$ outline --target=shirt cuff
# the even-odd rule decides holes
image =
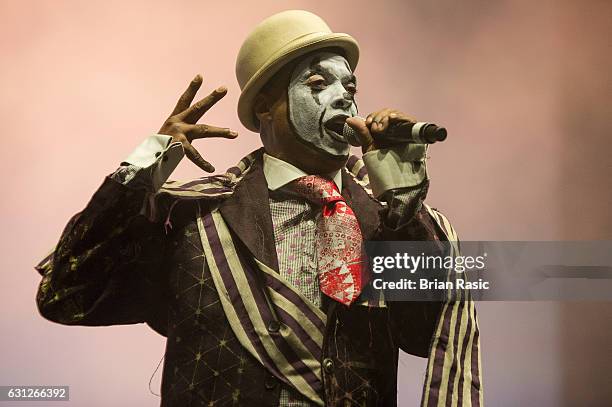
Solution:
[[[365,153],[362,157],[368,171],[370,186],[375,197],[379,198],[387,191],[400,188],[413,187],[420,184],[427,179],[426,156],[428,145],[410,143],[389,148],[379,149]]]
[[[173,137],[165,135],[156,134],[148,137],[122,162],[122,164],[149,170],[150,171],[138,171],[142,173],[150,174],[150,179],[153,189],[156,191],[164,184],[184,156],[184,149],[179,141],[169,144]]]
[[[168,146],[172,138],[171,136],[156,134],[148,137],[137,147],[132,152],[122,163],[122,165],[125,163],[133,165],[142,168],[146,168],[152,165]]]

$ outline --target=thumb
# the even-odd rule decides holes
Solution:
[[[373,143],[373,139],[371,134],[366,124],[364,119],[356,116],[357,117],[351,117],[346,119],[346,124],[350,126],[355,132],[359,143],[362,147],[362,150],[365,152],[370,150]]]

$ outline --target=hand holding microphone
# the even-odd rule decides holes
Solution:
[[[343,130],[343,135],[352,146],[362,146],[365,152],[375,149],[389,147],[394,145],[410,143],[429,144],[445,140],[447,136],[446,129],[431,123],[422,122],[418,122],[413,118],[401,112],[390,109],[385,109],[378,112],[370,114],[366,119],[356,116],[346,120]]]

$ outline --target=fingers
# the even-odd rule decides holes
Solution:
[[[207,172],[214,172],[215,170],[214,166],[205,160],[203,158],[195,148],[191,144],[187,143],[183,143],[183,147],[186,155],[191,161],[203,170]]]
[[[369,129],[366,125],[366,121],[356,117],[351,117],[346,120],[346,124],[350,126],[355,132],[359,142],[364,152],[369,151],[373,143],[373,139]]]
[[[393,114],[393,110],[389,109],[388,109],[382,117],[383,118],[379,118],[379,122],[378,131],[380,133],[385,133],[388,128],[389,123],[391,114]]]
[[[383,133],[383,119],[387,117],[392,110],[387,108],[386,108],[367,116],[371,118],[371,123],[370,128],[371,132],[376,133]],[[387,123],[388,125],[388,120]]]
[[[379,111],[369,114],[366,119],[366,125],[368,126],[372,134],[384,134],[388,130],[390,123],[405,122],[416,122],[416,119],[397,110],[386,108]]]
[[[237,137],[238,133],[228,128],[224,128],[203,124],[197,124],[195,125],[188,125],[186,133],[190,140],[212,137],[220,137],[224,138],[233,139]]]
[[[221,86],[213,91],[213,92],[190,107],[182,112],[176,115],[177,118],[187,123],[194,124],[201,118],[203,114],[207,111],[216,103],[227,94],[227,87]]]
[[[188,87],[179,99],[174,109],[170,115],[173,116],[187,109],[191,104],[194,98],[202,83],[202,76],[199,74],[193,78]]]

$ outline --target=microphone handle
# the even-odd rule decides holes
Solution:
[[[439,141],[444,141],[447,137],[447,132],[445,128],[429,123],[422,122],[408,123],[395,124],[388,128],[386,134],[382,137],[377,134],[372,134],[380,147],[388,147],[393,145],[409,143],[428,144],[432,144]],[[343,135],[348,142],[354,146],[361,146],[359,139],[354,129],[345,123],[343,130]]]
[[[391,145],[406,143],[411,142],[421,144],[431,144],[443,141],[447,138],[447,132],[444,127],[440,127],[434,124],[425,122],[418,122],[416,123],[403,123],[390,126],[384,137],[384,143]],[[376,138],[376,133],[372,136]]]

